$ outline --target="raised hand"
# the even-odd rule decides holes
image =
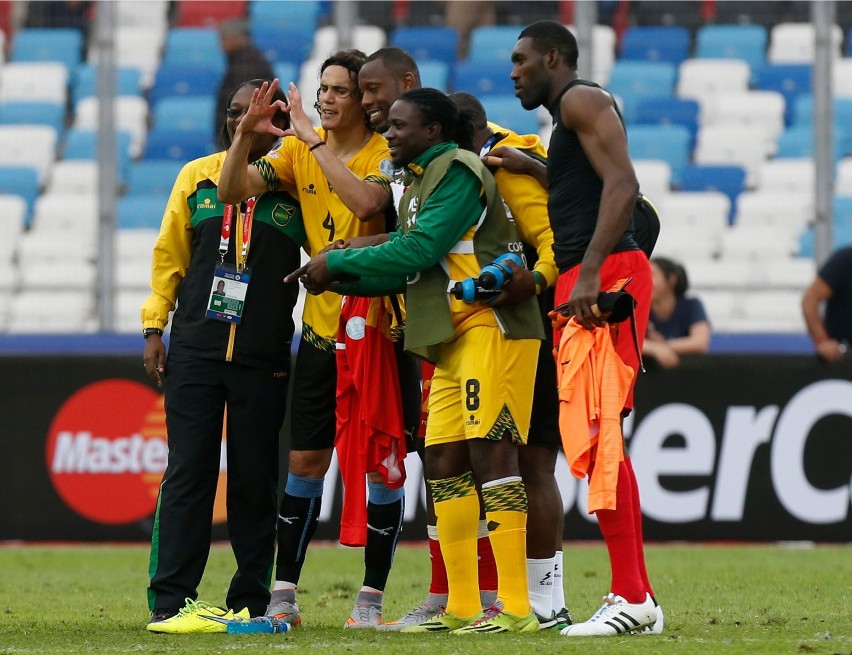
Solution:
[[[291,128],[285,132],[286,135],[294,135],[302,141],[311,145],[317,142],[319,138],[311,122],[303,108],[301,95],[295,84],[290,83],[288,96],[290,105],[288,109]]]

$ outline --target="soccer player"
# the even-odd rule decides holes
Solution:
[[[247,166],[245,153],[253,140],[267,133],[284,134],[269,121],[281,103],[272,103],[277,81],[255,93],[249,111],[241,122],[224,165],[219,196],[232,201],[271,189],[292,189],[302,203],[307,234],[307,248],[313,256],[337,240],[388,232],[385,210],[390,206],[389,178],[382,172],[382,163],[389,157],[385,139],[371,130],[362,109],[357,80],[366,55],[353,49],[331,55],[321,66],[317,106],[322,126],[315,130],[301,108],[301,97],[295,85],[290,85],[290,118],[295,138],[286,137],[280,149]],[[304,310],[302,334],[294,371],[289,472],[279,512],[276,578],[267,614],[297,625],[302,621],[296,600],[296,592],[306,552],[317,525],[326,474],[330,464],[335,439],[336,347],[342,296],[332,292],[307,297]],[[368,523],[383,530],[371,533],[365,553],[365,578],[347,627],[375,627],[380,623],[382,598],[402,520],[404,489],[391,489],[379,484],[370,484]]]
[[[471,126],[460,122],[457,107],[441,92],[428,88],[404,93],[391,107],[387,137],[395,167],[404,170],[406,189],[399,207],[399,227],[384,244],[370,247],[332,250],[315,257],[287,281],[300,277],[312,294],[324,290],[334,278],[360,277],[359,291],[384,285],[395,290],[406,288],[407,312],[405,349],[436,364],[429,402],[426,450],[434,449],[435,457],[428,457],[426,474],[434,497],[439,539],[447,566],[449,595],[446,612],[403,631],[481,633],[538,631],[539,624],[530,607],[524,570],[525,552],[526,498],[517,463],[517,444],[525,442],[530,414],[538,341],[543,333],[534,301],[494,308],[481,303],[466,303],[448,294],[449,282],[479,275],[481,267],[519,245],[492,177],[476,155],[459,148],[457,142],[470,144]],[[475,571],[479,503],[475,483],[480,483],[499,580],[498,603],[482,612]]]
[[[555,239],[553,251],[560,272],[554,302],[567,305],[579,325],[587,329],[602,328],[605,324],[593,310],[599,294],[622,278],[631,278],[628,290],[636,301],[635,318],[639,341],[644,338],[650,310],[652,279],[648,258],[634,239],[630,220],[640,190],[630,161],[624,124],[613,97],[594,83],[577,77],[577,41],[568,29],[555,21],[538,21],[522,31],[512,53],[514,92],[528,111],[544,105],[552,112],[554,125],[546,166],[534,161],[528,167],[541,177],[545,170],[550,194],[548,208]],[[660,612],[655,601],[645,564],[639,491],[630,459],[625,455],[618,467],[615,509],[600,509],[595,512],[609,553],[612,580],[604,605],[588,620],[565,628],[560,634],[573,637],[602,636],[662,629]],[[624,415],[633,407],[633,384],[640,362],[641,342],[637,349],[629,329],[614,330],[613,342],[620,358],[635,371],[623,411]]]

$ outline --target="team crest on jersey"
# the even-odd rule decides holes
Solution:
[[[360,340],[364,338],[365,334],[365,324],[366,326],[365,318],[360,316],[356,316],[349,319],[346,324],[346,333],[349,338],[353,340]]]
[[[272,212],[272,221],[279,227],[286,227],[294,215],[296,211],[294,206],[282,203],[277,203]]]

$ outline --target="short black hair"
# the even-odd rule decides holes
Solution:
[[[471,121],[461,116],[458,107],[448,96],[441,91],[433,88],[422,88],[409,91],[401,95],[398,101],[407,102],[418,107],[424,125],[438,123],[441,127],[444,140],[453,140],[463,149],[472,150],[474,129]]]
[[[665,257],[654,257],[650,261],[657,265],[666,277],[675,276],[674,294],[678,298],[684,296],[689,287],[689,280],[684,266],[677,262]]]
[[[517,39],[530,38],[534,49],[543,54],[555,49],[562,56],[565,63],[572,69],[576,69],[578,57],[578,45],[575,37],[565,26],[558,22],[549,20],[542,20],[531,24],[522,30]]]
[[[458,107],[460,114],[470,120],[475,130],[484,130],[487,126],[487,116],[486,111],[481,102],[474,96],[467,92],[456,92],[449,95],[449,97]]]
[[[217,108],[217,116],[222,116],[229,107],[236,93],[243,88],[249,86],[253,88],[260,88],[264,82],[270,83],[273,81],[256,78],[242,83],[235,87],[228,95],[226,101],[225,106]],[[230,148],[231,144],[231,140],[227,132],[227,119],[223,117],[218,138],[219,146],[226,150]],[[279,110],[272,119],[277,125],[283,116],[283,122],[282,129],[289,129],[289,115]],[[273,100],[281,100],[288,105],[288,100],[286,95],[280,86],[273,95]]]
[[[403,49],[396,47],[391,46],[381,48],[367,57],[365,63],[376,61],[381,61],[385,67],[391,70],[400,77],[406,73],[410,73],[415,77],[418,87],[421,83],[419,69],[414,59],[410,53]]]

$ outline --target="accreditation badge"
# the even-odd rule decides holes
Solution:
[[[215,270],[206,315],[209,318],[239,325],[243,314],[248,285],[250,278],[250,268],[238,272],[235,266],[221,263]]]

